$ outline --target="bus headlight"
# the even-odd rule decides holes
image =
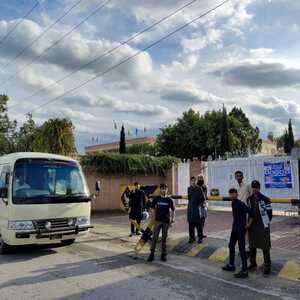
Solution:
[[[8,229],[11,230],[23,231],[30,230],[34,230],[34,226],[32,221],[8,221]]]
[[[88,217],[78,217],[76,221],[76,226],[87,225],[91,224],[90,223],[90,218]]]

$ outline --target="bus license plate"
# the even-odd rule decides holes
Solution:
[[[62,234],[54,234],[56,235],[51,235],[50,238],[52,240],[61,239],[62,238]]]

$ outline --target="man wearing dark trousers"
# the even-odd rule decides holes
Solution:
[[[130,236],[135,235],[133,234],[140,235],[140,226],[142,218],[142,212],[144,211],[146,198],[145,194],[143,190],[141,190],[139,182],[135,182],[134,185],[134,189],[129,195],[129,218],[131,222],[131,231]]]
[[[225,271],[230,271],[235,272],[235,246],[238,241],[239,250],[242,262],[242,270],[234,275],[235,278],[247,278],[248,276],[247,264],[247,260],[245,248],[245,239],[246,231],[249,227],[252,221],[250,217],[248,225],[247,223],[247,213],[251,217],[252,214],[250,209],[245,203],[238,199],[238,193],[237,189],[233,188],[229,190],[229,196],[232,202],[232,209],[233,219],[232,230],[229,244],[230,258],[229,264],[228,264],[222,268]]]
[[[207,187],[205,184],[204,176],[201,174],[199,174],[197,180],[197,184],[201,189],[203,193],[204,199],[204,200],[201,206],[201,218],[202,234],[202,238],[206,238],[207,236],[203,233],[204,231],[204,227],[207,216],[207,209],[206,202],[208,199],[208,192]]]
[[[149,256],[147,261],[151,263],[154,259],[154,256],[159,235],[161,230],[162,230],[161,258],[162,262],[167,260],[167,253],[166,242],[169,228],[170,224],[174,222],[175,210],[175,206],[173,200],[167,196],[168,188],[166,184],[160,184],[160,196],[155,197],[152,202],[150,211],[151,217],[155,222],[153,238],[151,248],[151,252]]]
[[[189,225],[189,243],[193,243],[195,240],[195,228],[197,229],[198,239],[198,243],[202,243],[203,235],[203,230],[202,213],[203,205],[204,201],[205,201],[203,192],[201,188],[196,183],[196,178],[192,176],[191,180],[191,184],[189,188],[188,189],[188,199],[187,218]]]
[[[251,209],[253,213],[253,221],[249,229],[250,260],[249,272],[257,268],[256,256],[257,248],[262,249],[264,258],[264,275],[269,275],[271,272],[271,263],[270,250],[271,246],[270,229],[270,225],[272,218],[272,208],[270,199],[263,195],[260,191],[260,182],[256,180],[251,183],[252,193],[248,200],[248,204]]]

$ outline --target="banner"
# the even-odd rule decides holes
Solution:
[[[281,162],[277,162],[275,163],[269,162],[264,162],[264,170],[265,184],[265,188],[286,189],[292,189],[293,187],[292,173],[291,166],[291,161],[285,161]]]

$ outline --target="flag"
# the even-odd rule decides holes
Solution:
[[[117,130],[118,129],[117,124],[114,120],[113,123],[114,121],[114,129]]]

